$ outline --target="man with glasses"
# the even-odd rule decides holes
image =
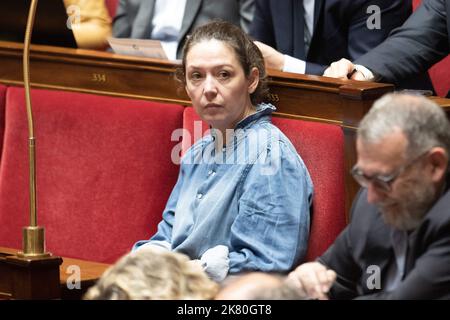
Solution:
[[[401,94],[390,94],[378,100],[361,122],[357,136],[357,162],[351,172],[362,188],[353,205],[351,222],[334,243],[317,261],[303,264],[289,274],[287,282],[296,286],[300,293],[318,299],[334,298],[339,299],[353,298],[374,299],[450,299],[450,186],[449,181],[450,124],[441,108],[424,97]]]

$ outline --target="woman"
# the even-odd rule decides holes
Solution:
[[[183,157],[178,180],[170,196],[157,232],[149,241],[140,241],[135,244],[135,249],[144,245],[157,245],[186,254],[192,259],[199,259],[209,276],[220,282],[228,273],[233,274],[251,270],[284,272],[293,268],[303,256],[306,250],[309,228],[309,210],[312,193],[312,183],[306,168],[290,141],[271,123],[270,114],[275,108],[269,104],[260,103],[266,91],[266,76],[263,59],[259,50],[241,29],[226,22],[213,22],[196,29],[185,44],[181,67],[178,71],[178,77],[184,85],[196,112],[211,128],[211,133],[193,145]]]

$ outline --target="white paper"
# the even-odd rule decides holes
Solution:
[[[159,40],[136,39],[124,38],[117,38],[109,37],[108,40],[109,44],[115,53],[120,54],[147,57],[168,60],[167,56]]]

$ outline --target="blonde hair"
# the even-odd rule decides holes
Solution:
[[[205,272],[185,255],[169,251],[152,246],[148,246],[123,256],[116,264],[107,269],[95,285],[89,289],[84,298],[90,300],[163,300],[172,299],[176,300],[193,299],[212,299],[219,290],[218,284],[208,278]]]

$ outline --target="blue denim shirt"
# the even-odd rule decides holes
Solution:
[[[137,242],[133,249],[150,242],[156,244],[165,243],[170,245],[170,249],[187,255],[192,259],[199,259],[205,251],[218,245],[226,245],[229,249],[230,274],[253,270],[267,271],[287,271],[293,268],[306,253],[310,222],[310,207],[313,189],[309,174],[302,160],[289,140],[280,130],[271,123],[270,114],[276,108],[269,104],[259,104],[256,112],[241,121],[237,124],[233,138],[229,139],[225,148],[222,143],[217,143],[217,135],[213,132],[194,144],[182,158],[178,180],[171,194],[156,233],[151,239]]]

